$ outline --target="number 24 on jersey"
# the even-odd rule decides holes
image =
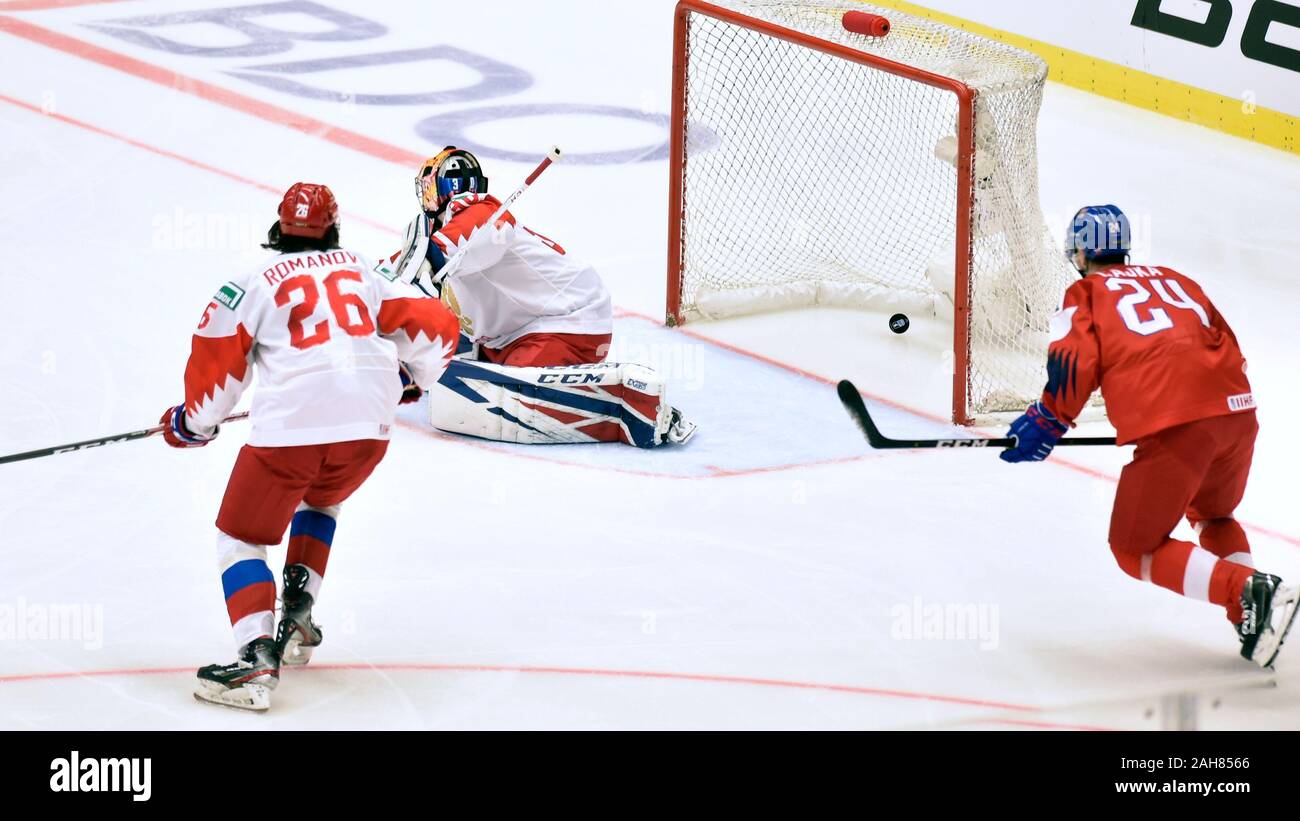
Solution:
[[[1155,278],[1144,280],[1121,278],[1111,278],[1106,281],[1107,290],[1118,292],[1129,292],[1120,298],[1116,307],[1127,329],[1143,336],[1149,336],[1173,328],[1176,322],[1165,307],[1146,307],[1154,298],[1167,307],[1189,311],[1195,314],[1206,328],[1212,326],[1206,309],[1189,296],[1181,283],[1172,279]],[[1143,309],[1148,316],[1143,317],[1138,309]]]

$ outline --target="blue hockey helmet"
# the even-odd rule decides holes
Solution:
[[[1113,205],[1088,206],[1078,210],[1067,231],[1064,248],[1067,259],[1073,262],[1077,251],[1083,251],[1088,262],[1125,261],[1132,247],[1130,222],[1125,215],[1117,206]]]

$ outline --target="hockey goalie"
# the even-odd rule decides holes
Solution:
[[[612,336],[612,300],[598,273],[552,240],[517,223],[509,210],[497,215],[502,203],[488,193],[488,181],[475,155],[451,146],[423,164],[414,182],[422,212],[408,225],[403,248],[376,267],[388,279],[409,283],[437,295],[460,318],[462,337],[457,356],[438,384],[428,392],[430,423],[439,430],[499,441],[533,444],[619,442],[643,448],[686,443],[697,428],[666,402],[664,378],[646,366],[606,362]],[[419,399],[419,388],[411,384],[405,400]]]

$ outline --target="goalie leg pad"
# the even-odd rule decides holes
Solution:
[[[430,423],[439,430],[497,441],[530,444],[563,444],[605,442],[619,442],[648,449],[664,443],[673,422],[673,410],[664,399],[665,382],[654,370],[640,365],[611,363],[554,367],[516,367],[455,359],[430,394]]]

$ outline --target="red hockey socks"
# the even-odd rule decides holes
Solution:
[[[1253,568],[1233,561],[1225,561],[1210,551],[1186,541],[1168,539],[1156,550],[1148,554],[1135,554],[1112,549],[1117,561],[1125,572],[1137,579],[1147,581],[1184,596],[1207,601],[1225,608],[1231,621],[1238,624],[1242,618],[1240,599],[1245,582],[1254,572]]]
[[[1228,517],[1192,523],[1194,529],[1198,533],[1200,545],[1223,560],[1254,568],[1254,564],[1248,539],[1244,529],[1234,518]]]

